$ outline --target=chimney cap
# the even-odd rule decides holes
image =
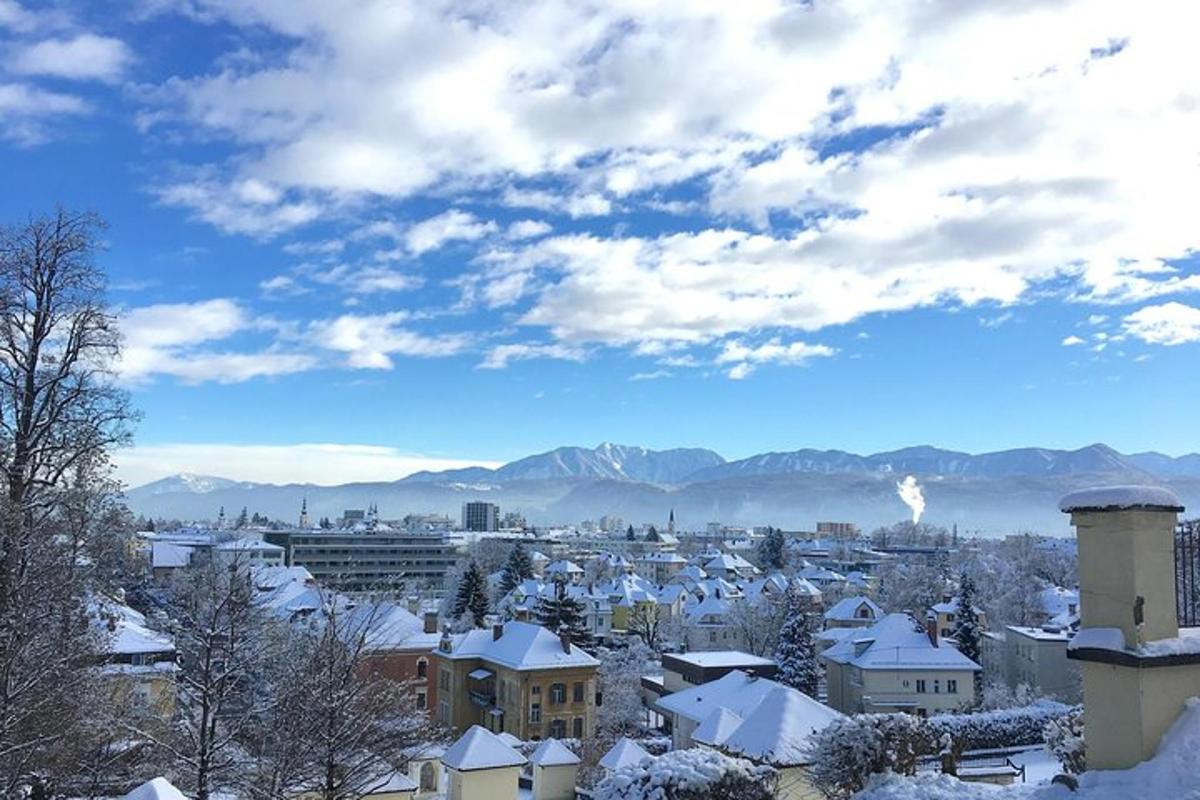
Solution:
[[[1181,512],[1185,509],[1177,495],[1169,489],[1155,486],[1135,485],[1118,485],[1084,489],[1066,495],[1059,503],[1060,510],[1065,513],[1080,511],[1114,511],[1141,510]]]

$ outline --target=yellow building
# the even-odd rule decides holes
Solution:
[[[166,722],[171,720],[175,711],[176,697],[177,653],[173,638],[149,627],[143,615],[122,603],[105,599],[96,602],[93,609],[95,625],[102,643],[103,662],[100,668],[110,687],[111,702],[132,711],[135,715]]]
[[[520,769],[526,764],[526,759],[493,733],[477,725],[472,727],[446,750],[441,760],[446,770],[446,800],[517,800]]]
[[[592,736],[595,726],[598,661],[559,635],[532,623],[513,621],[486,630],[477,629],[457,636],[444,635],[433,655],[433,667],[438,680],[436,720],[460,731],[477,724],[494,733],[507,732],[524,741],[548,738],[584,738]]]

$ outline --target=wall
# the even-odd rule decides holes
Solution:
[[[447,768],[447,791],[446,800],[514,800],[517,796],[519,770],[518,766],[505,768],[478,770],[463,772]]]

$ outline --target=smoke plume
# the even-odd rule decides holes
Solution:
[[[907,475],[903,481],[897,483],[897,493],[902,501],[911,509],[913,524],[918,523],[925,510],[925,500],[921,489],[914,475]]]

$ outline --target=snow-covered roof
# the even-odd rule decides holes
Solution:
[[[91,604],[93,624],[104,640],[105,652],[114,655],[129,655],[155,653],[173,653],[176,649],[174,641],[170,635],[151,629],[144,615],[126,605],[105,598],[93,600]]]
[[[452,638],[451,652],[438,652],[442,656],[452,659],[477,658],[517,670],[588,666],[598,666],[599,662],[575,645],[570,645],[569,652],[565,651],[558,635],[538,625],[517,621],[510,621],[504,624],[502,635],[496,640],[491,630],[476,629]]]
[[[735,650],[725,651],[706,651],[671,654],[671,658],[702,667],[730,667],[753,666],[769,666],[776,663],[770,659]]]
[[[440,759],[445,766],[461,771],[465,771],[520,766],[526,763],[525,757],[504,742],[495,734],[478,725],[474,725],[446,750]]]
[[[1095,487],[1073,492],[1063,497],[1059,504],[1060,510],[1067,513],[1086,510],[1120,510],[1143,509],[1181,512],[1185,509],[1178,496],[1169,489],[1157,486],[1131,485],[1118,485],[1103,487]]]
[[[189,547],[155,540],[152,544],[151,555],[151,567],[156,568],[180,568],[189,566],[193,550]]]
[[[365,796],[369,797],[373,795],[382,794],[389,794],[399,792],[410,792],[415,791],[420,787],[408,775],[400,771],[395,771],[390,775],[386,781],[370,790]]]
[[[700,602],[688,610],[687,615],[690,622],[699,623],[708,618],[712,618],[719,622],[724,623],[726,616],[729,612],[729,601],[723,596],[715,592],[706,597]]]
[[[685,564],[687,560],[675,553],[657,552],[653,552],[644,555],[637,559],[639,562],[662,563],[675,564],[673,563]]]
[[[883,609],[868,597],[862,596],[856,596],[843,599],[827,610],[824,614],[826,620],[849,621],[864,619],[857,614],[861,607],[866,606],[870,612],[869,618],[876,620],[884,616]]]
[[[712,746],[719,746],[742,724],[742,717],[724,707],[720,707],[713,710],[694,731],[691,737],[693,741]]]
[[[644,759],[649,757],[649,753],[635,742],[622,736],[598,762],[601,767],[610,770],[616,770],[626,766],[639,763]]]
[[[278,545],[268,543],[260,539],[250,538],[237,538],[216,544],[215,549],[222,551],[248,551],[281,554],[284,552],[284,548]]]
[[[142,784],[123,796],[122,800],[187,800],[186,796],[163,777],[157,777],[147,782]]]
[[[833,645],[822,653],[821,657],[839,664],[850,664],[861,669],[897,670],[926,669],[977,671],[980,667],[953,646],[934,646],[926,632],[910,617],[904,614],[895,613],[887,615],[870,627],[862,629],[857,636],[849,637]]]
[[[584,570],[578,565],[573,562],[564,559],[564,560],[555,561],[546,566],[545,571],[548,574],[583,574]]]
[[[735,755],[781,767],[795,766],[810,763],[809,746],[811,737],[843,715],[790,687],[780,686],[767,694],[749,714],[745,716],[741,724],[725,738],[723,749]]]
[[[581,758],[555,738],[544,740],[533,752],[529,758],[529,762],[536,766],[547,767],[576,765],[581,763]]]
[[[665,711],[678,714],[697,723],[703,722],[713,710],[724,707],[744,717],[751,710],[774,688],[783,685],[765,678],[757,678],[739,670],[733,670],[719,679],[697,686],[675,692],[657,700],[656,706]]]
[[[304,566],[286,566],[269,564],[255,565],[252,569],[252,580],[256,588],[260,591],[269,591],[292,582],[303,584],[313,581],[313,576]]]

